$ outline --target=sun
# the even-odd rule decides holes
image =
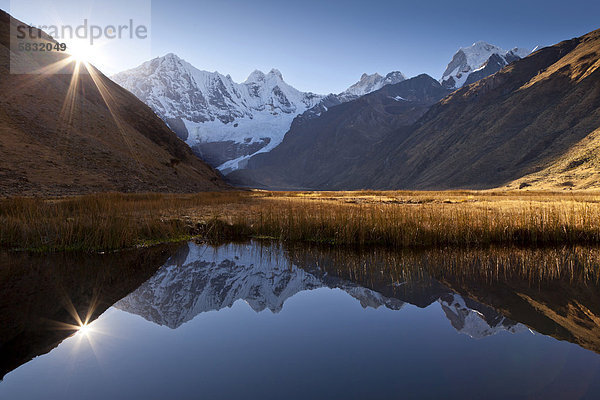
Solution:
[[[93,55],[92,46],[88,45],[79,44],[75,43],[68,47],[68,51],[72,59],[78,63],[89,63]]]
[[[92,328],[89,324],[85,323],[78,328],[77,333],[77,334],[85,336],[87,336],[92,332]]]

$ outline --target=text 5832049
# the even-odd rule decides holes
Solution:
[[[39,42],[20,42],[18,45],[18,51],[39,52],[64,52],[67,50],[67,46],[65,43]]]

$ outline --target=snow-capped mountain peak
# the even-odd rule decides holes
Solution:
[[[267,80],[272,79],[283,81],[283,75],[278,69],[272,68],[268,74],[266,74],[260,70],[256,70],[251,73],[243,84],[263,82]]]
[[[400,71],[394,71],[389,73],[384,77],[377,73],[371,74],[371,75],[364,73],[361,77],[359,81],[351,86],[345,91],[339,94],[340,99],[342,102],[349,101],[372,92],[380,89],[384,86],[391,84],[395,84],[406,80],[406,78]]]
[[[386,84],[393,84],[401,82],[407,79],[405,75],[402,72],[398,71],[392,71],[386,75],[385,80]]]
[[[487,60],[491,54],[497,53],[498,54],[503,54],[507,52],[499,47],[488,43],[483,41],[479,41],[472,44],[471,46],[460,49],[459,52],[463,52],[467,58],[467,62],[471,65],[483,64]]]
[[[525,58],[526,57],[534,51],[530,50],[527,50],[529,49],[514,47],[516,48],[511,49],[510,52],[511,53],[521,58]]]
[[[531,53],[529,50],[516,47],[509,51],[483,41],[473,43],[471,46],[460,48],[449,63],[440,81],[441,84],[450,89],[456,89],[499,71],[503,67],[516,60],[525,57]],[[469,79],[470,75],[475,72],[479,72],[476,77]],[[488,65],[489,64],[488,71],[480,72]]]
[[[266,77],[264,73],[263,72],[259,70],[254,70],[248,77],[244,83],[262,82],[264,81]]]
[[[224,172],[241,167],[246,159],[257,153],[269,151],[280,143],[295,117],[317,104],[323,96],[301,92],[286,83],[280,71],[274,68],[267,74],[257,70],[251,73],[244,83],[235,83],[229,75],[199,70],[173,53],[149,61],[134,69],[122,72],[112,77],[114,81],[130,91],[149,106],[201,157]]]
[[[281,80],[283,80],[283,77],[281,72],[277,69],[273,68],[269,73],[269,75],[274,76],[280,79]]]
[[[374,75],[368,75],[367,73],[363,73],[361,76],[360,80],[361,82],[369,79],[370,78],[381,78],[381,76],[377,73],[372,74]]]
[[[357,94],[361,93],[364,94],[365,92],[372,91],[375,87],[379,86],[383,78],[380,74],[376,73],[370,75],[366,73],[363,73],[359,81],[348,88],[344,93],[350,93]]]
[[[177,60],[181,61],[181,60],[176,54],[172,53],[169,53],[164,56],[164,59],[169,60]]]

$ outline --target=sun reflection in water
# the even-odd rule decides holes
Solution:
[[[93,331],[93,329],[88,323],[81,325],[78,329],[76,334],[79,335],[87,336],[91,334]]]

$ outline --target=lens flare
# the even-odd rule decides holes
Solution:
[[[92,334],[92,327],[88,324],[84,324],[80,326],[77,331],[77,335],[88,336],[91,332]]]
[[[92,56],[92,46],[80,45],[71,45],[68,51],[70,55],[72,60],[78,63],[85,63],[83,64],[89,63]]]

